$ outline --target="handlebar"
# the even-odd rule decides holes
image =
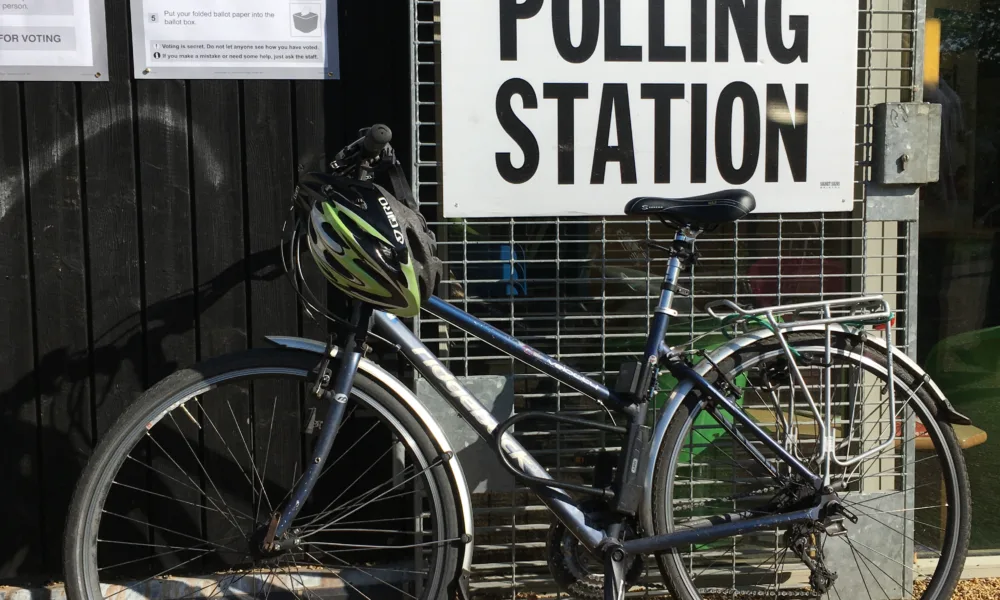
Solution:
[[[381,124],[377,124],[359,132],[360,137],[339,151],[329,166],[336,172],[347,175],[355,176],[362,180],[367,180],[371,176],[375,164],[387,157],[383,156],[388,149],[388,154],[392,155],[391,145],[392,133],[388,126]]]
[[[388,126],[381,124],[376,124],[369,129],[362,143],[362,159],[373,159],[379,156],[388,145],[392,138],[392,132]]]

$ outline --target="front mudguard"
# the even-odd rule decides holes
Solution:
[[[468,585],[471,568],[474,543],[473,513],[470,492],[458,458],[443,430],[430,413],[411,390],[382,368],[368,359],[362,359],[358,371],[382,386],[408,408],[428,434],[442,455],[450,453],[451,457],[447,462],[449,479],[458,499],[459,525],[463,532],[462,556],[459,561],[461,572],[456,575],[456,581],[461,599],[469,599]],[[281,347],[309,352],[322,356],[327,346],[319,341],[296,337],[268,336],[266,341]],[[333,357],[337,355],[337,348],[334,348]]]
[[[644,480],[643,505],[640,510],[642,524],[648,534],[653,533],[652,512],[652,492],[656,462],[668,427],[682,403],[694,387],[693,382],[684,380],[680,382],[670,393],[652,435]],[[923,382],[936,405],[940,419],[954,425],[970,425],[971,420],[954,409],[949,400],[924,370],[908,356],[897,348],[893,346],[893,363],[909,372],[916,381]],[[712,369],[733,354],[753,344],[774,336],[774,331],[762,329],[729,341],[711,352],[693,368],[700,376],[707,376]],[[811,331],[823,333],[827,329],[823,325],[784,328],[785,333]],[[870,336],[864,342],[877,347],[883,352],[887,352],[887,340]],[[831,329],[852,334],[856,332],[841,325],[831,325]]]

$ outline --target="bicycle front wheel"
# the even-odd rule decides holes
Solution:
[[[748,416],[817,474],[823,472],[821,427],[805,396],[807,390],[823,415],[826,389],[832,402],[830,433],[843,466],[831,465],[831,482],[845,511],[825,521],[780,528],[676,548],[657,557],[661,572],[677,598],[684,600],[750,597],[756,598],[905,599],[942,600],[949,599],[963,568],[969,536],[970,504],[966,467],[952,426],[937,419],[937,409],[922,382],[894,364],[895,413],[891,412],[886,354],[861,338],[842,333],[833,333],[830,363],[826,363],[823,333],[791,333],[787,337],[804,380],[796,378],[779,340],[772,338],[750,345],[717,366],[732,379],[744,373],[750,383],[737,401]],[[746,518],[778,513],[791,502],[807,500],[811,493],[762,443],[751,444],[787,480],[779,483],[745,447],[719,423],[718,417],[753,441],[749,432],[724,412],[715,412],[703,396],[693,391],[669,426],[656,465],[652,512],[655,534],[708,526],[734,513]],[[713,371],[708,379],[719,381],[719,371]]]
[[[79,481],[68,518],[64,556],[68,595],[73,600],[122,598],[130,594],[167,599],[248,596],[439,599],[446,597],[457,570],[459,527],[454,495],[441,457],[429,437],[401,401],[362,374],[357,375],[329,461],[308,501],[293,524],[293,536],[280,550],[264,552],[260,544],[274,515],[286,503],[318,436],[327,407],[307,391],[319,361],[316,355],[285,349],[262,349],[224,356],[169,376],[140,397],[105,435]]]

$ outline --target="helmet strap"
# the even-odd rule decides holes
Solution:
[[[415,199],[411,188],[406,179],[406,177],[400,164],[393,153],[391,166],[388,167],[388,172],[392,188],[393,195],[411,209],[415,211],[419,210],[418,205]]]

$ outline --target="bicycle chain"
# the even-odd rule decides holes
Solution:
[[[770,591],[756,590],[746,590],[718,589],[708,588],[698,591],[703,596],[707,596],[712,597],[716,595],[727,598],[754,598],[758,597],[775,598],[818,598],[824,595],[812,590],[774,590]]]
[[[692,500],[690,504],[686,505],[691,507],[700,506],[710,503],[733,501],[782,490],[782,488],[778,486],[769,486],[759,489],[737,494],[727,497],[711,499]]]
[[[819,598],[824,595],[813,590],[800,589],[796,590],[774,590],[770,591],[758,590],[726,590],[709,588],[700,591],[702,595],[717,595],[728,598]],[[737,500],[762,494],[780,491],[784,488],[777,486],[769,486],[719,499],[696,501],[692,506],[702,505],[711,502],[728,501]]]

